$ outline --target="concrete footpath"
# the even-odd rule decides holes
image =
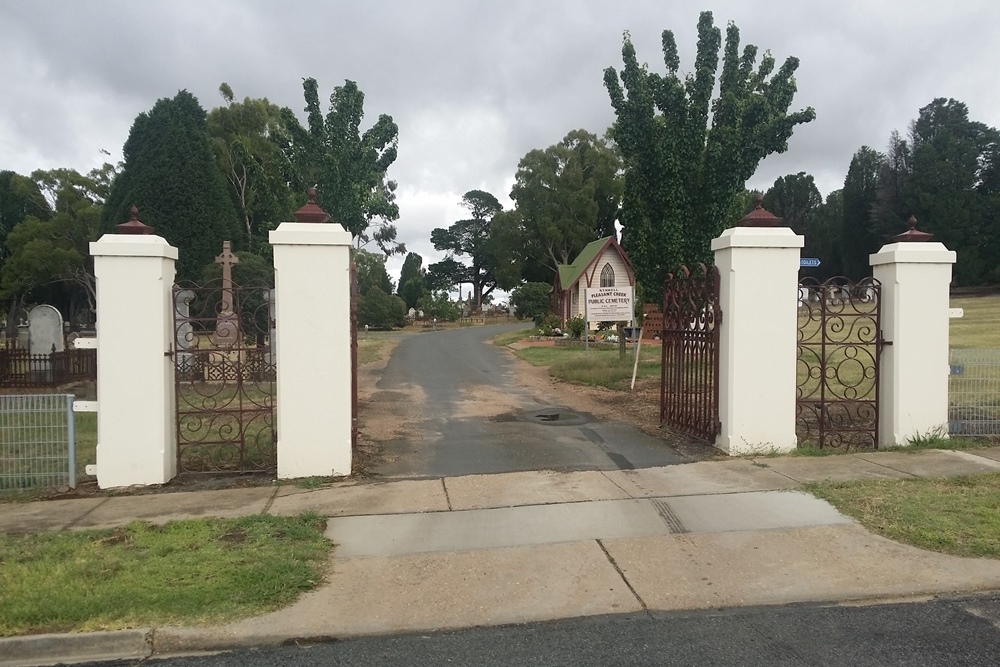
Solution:
[[[113,527],[137,519],[159,522],[205,516],[229,517],[258,513],[288,515],[310,510],[329,516],[327,534],[337,545],[327,583],[281,611],[223,626],[188,628],[169,627],[0,639],[0,665],[38,665],[81,660],[140,657],[355,636],[462,628],[626,612],[715,608],[807,602],[847,603],[1000,589],[1000,561],[947,556],[905,546],[871,534],[827,504],[795,489],[809,481],[955,476],[1000,471],[999,448],[966,451],[878,452],[837,456],[740,459],[631,470],[570,472],[543,471],[399,481],[346,481],[311,491],[284,484],[268,487],[0,504],[0,533]]]

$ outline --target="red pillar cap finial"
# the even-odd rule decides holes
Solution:
[[[131,216],[129,221],[116,225],[116,229],[118,234],[147,235],[153,234],[154,228],[145,224],[138,220],[138,208],[133,204],[130,209]]]
[[[917,220],[915,216],[911,215],[908,221],[909,228],[906,232],[893,236],[892,240],[896,242],[925,242],[929,241],[933,238],[933,234],[921,231],[916,229]]]
[[[737,225],[741,227],[777,227],[782,219],[769,212],[762,207],[763,197],[759,192],[754,196],[755,206],[754,210],[749,213],[742,218]]]
[[[293,214],[293,216],[297,222],[314,223],[323,223],[330,222],[331,218],[325,211],[316,204],[316,187],[310,187],[307,192],[308,198],[308,202]]]

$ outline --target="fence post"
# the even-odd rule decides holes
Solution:
[[[715,445],[731,455],[793,451],[797,445],[795,427],[797,320],[797,286],[800,250],[805,240],[786,227],[776,227],[780,220],[763,209],[758,194],[756,208],[741,221],[739,226],[725,230],[711,245],[720,275],[720,304],[722,312],[720,343],[719,409],[721,429]]]
[[[878,253],[869,256],[874,278],[882,283],[881,304],[882,336],[886,343],[881,355],[879,427],[878,440],[880,446],[905,445],[913,438],[933,435],[948,436],[949,318],[949,287],[956,254],[938,242],[930,242],[931,235],[915,229],[916,218],[910,217],[910,230],[892,238],[894,242],[883,247]]]
[[[338,224],[329,224],[329,216],[315,204],[315,189],[310,189],[309,202],[294,214],[297,222],[283,222],[268,235],[274,254],[277,358],[277,472],[279,479],[312,476],[350,475],[352,459],[352,397],[350,261],[351,234]]]
[[[137,219],[137,209],[132,207],[132,221],[117,226],[118,234],[107,234],[90,245],[97,281],[97,349],[98,425],[97,470],[98,485],[102,488],[165,483],[176,475],[175,406],[173,364],[170,354],[173,337],[171,293],[178,251]]]

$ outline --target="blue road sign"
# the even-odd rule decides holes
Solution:
[[[816,258],[811,258],[801,257],[800,260],[800,267],[819,267],[821,263],[820,259]]]

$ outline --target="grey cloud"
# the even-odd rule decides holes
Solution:
[[[692,69],[699,5],[692,2],[567,0],[557,1],[372,0],[319,3],[246,1],[37,1],[0,3],[0,140],[0,167],[23,172],[60,165],[86,169],[102,160],[97,148],[119,151],[135,116],[183,87],[193,92],[207,109],[218,104],[217,85],[228,81],[238,96],[263,97],[302,113],[301,78],[316,77],[323,98],[349,77],[365,91],[368,120],[390,113],[400,127],[399,158],[389,174],[400,183],[400,238],[430,260],[438,258],[428,242],[430,229],[456,220],[458,208],[427,204],[482,187],[505,199],[518,161],[529,149],[547,147],[578,126],[602,133],[614,119],[601,79],[605,66],[620,67],[621,32],[629,30],[641,60],[661,72],[660,32],[667,27],[676,33],[684,72]],[[995,86],[995,44],[1000,42],[1000,4],[987,0],[958,3],[855,0],[829,3],[758,0],[716,3],[715,20],[723,28],[730,19],[740,27],[743,42],[769,49],[779,62],[791,54],[801,59],[795,108],[816,107],[817,121],[796,131],[786,154],[766,159],[749,185],[766,188],[779,175],[801,171],[812,173],[824,194],[840,186],[852,154],[864,143],[881,150],[893,128],[903,132],[920,107],[940,95],[965,100],[974,119],[1000,126],[1000,94]]]

